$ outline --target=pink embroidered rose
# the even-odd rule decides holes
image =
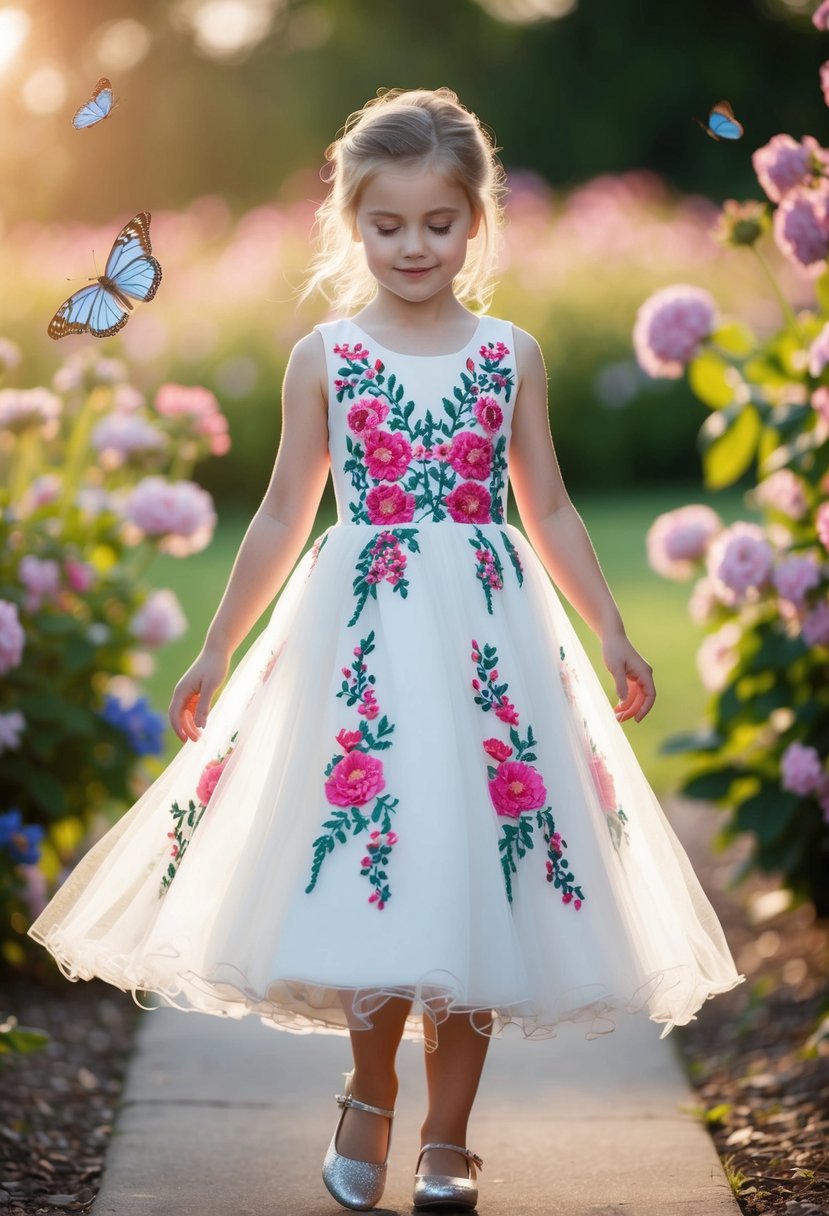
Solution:
[[[383,765],[381,761],[362,751],[351,750],[335,766],[324,787],[327,800],[333,805],[342,806],[361,806],[371,800],[385,788]]]
[[[501,698],[495,709],[496,717],[508,724],[515,725],[519,724],[519,716],[515,707],[505,693]]]
[[[477,421],[490,433],[496,432],[503,423],[503,412],[494,397],[480,396],[475,404],[474,411]]]
[[[483,746],[488,755],[489,755],[500,763],[508,759],[512,755],[513,750],[510,746],[495,738],[490,738],[484,741]]]
[[[811,555],[793,554],[782,559],[773,571],[772,582],[781,597],[797,605],[802,605],[808,592],[818,585],[821,579],[820,566]]]
[[[614,812],[617,807],[617,801],[614,782],[613,778],[607,767],[604,755],[594,754],[590,758],[590,769],[599,797],[602,809],[606,812]]]
[[[223,772],[229,758],[229,754],[221,759],[215,759],[208,762],[203,771],[196,788],[196,796],[200,803],[207,805]]]
[[[354,434],[359,434],[369,431],[375,428],[386,418],[389,408],[387,404],[374,398],[359,399],[350,408],[347,415],[347,424]]]
[[[716,325],[717,311],[713,297],[705,289],[683,284],[665,287],[653,294],[639,307],[633,333],[633,338],[637,360],[645,372],[652,377],[679,378],[683,373],[686,365],[699,351],[702,342],[709,337]]]
[[[371,429],[366,433],[365,444],[365,462],[371,477],[376,480],[397,481],[407,470],[412,454],[411,444],[402,434]]]
[[[362,739],[362,734],[358,731],[348,731],[342,728],[336,736],[336,740],[347,754],[359,745]]]
[[[544,805],[547,795],[543,780],[537,770],[530,765],[518,760],[506,760],[499,765],[494,778],[489,783],[490,794],[498,815],[517,819],[524,811],[535,809]]]
[[[484,486],[470,482],[463,482],[454,489],[445,499],[445,505],[454,521],[466,523],[484,523],[491,522],[490,512],[491,502],[491,497],[488,491]]]
[[[490,475],[493,452],[491,440],[469,431],[462,431],[454,436],[449,453],[449,464],[463,477],[484,481]]]
[[[823,782],[824,774],[819,754],[814,747],[802,745],[796,741],[790,744],[783,753],[781,759],[781,783],[783,788],[800,795],[809,795]]]
[[[415,498],[413,494],[405,492],[398,484],[376,486],[366,495],[366,507],[371,523],[380,524],[393,524],[409,522],[414,518]]]
[[[646,537],[647,554],[649,563],[656,572],[666,577],[682,581],[689,579],[695,572],[697,563],[704,555],[711,538],[721,531],[723,526],[721,519],[714,510],[703,504],[691,504],[659,515],[649,527]]]

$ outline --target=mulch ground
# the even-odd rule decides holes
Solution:
[[[814,1056],[802,1052],[820,1012],[829,1012],[829,920],[817,921],[811,904],[787,911],[774,911],[775,880],[757,875],[732,891],[728,885],[749,844],[740,840],[716,858],[707,847],[721,820],[719,812],[701,804],[676,800],[665,807],[721,920],[739,970],[747,976],[745,984],[704,1004],[695,1021],[673,1031],[700,1108],[725,1166],[734,1178],[738,1203],[746,1215],[829,1216],[829,1039]],[[0,975],[0,1016],[13,1013],[21,1024],[46,1030],[53,1038],[44,1050],[0,1064],[0,1216],[33,1216],[61,1210],[86,1212],[100,1187],[102,1169],[140,1012],[129,997],[98,981],[70,984],[56,973],[52,983]]]

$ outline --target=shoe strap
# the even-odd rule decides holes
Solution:
[[[365,1103],[355,1099],[349,1093],[345,1095],[336,1094],[336,1098],[337,1104],[344,1109],[350,1106],[363,1111],[384,1116],[388,1118],[393,1118],[395,1113],[394,1109],[387,1109]]]
[[[481,1170],[483,1166],[483,1161],[479,1156],[467,1148],[454,1144],[443,1142],[430,1142],[421,1147],[417,1162],[416,1169],[419,1169],[421,1159],[423,1155],[427,1150],[440,1148],[452,1150],[466,1158],[472,1165],[472,1178],[475,1178],[474,1168],[475,1164]]]

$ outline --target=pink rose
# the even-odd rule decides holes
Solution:
[[[484,523],[491,522],[490,510],[491,504],[491,497],[488,491],[484,486],[470,482],[463,482],[454,489],[445,499],[444,503],[453,520],[464,523]]]
[[[540,774],[531,765],[515,760],[506,760],[499,765],[495,776],[489,783],[490,794],[497,813],[505,817],[518,818],[522,812],[543,806],[547,796],[547,792]]]
[[[783,788],[800,795],[807,795],[813,793],[823,781],[824,773],[819,754],[814,747],[802,745],[795,741],[788,746],[781,756],[781,783]]]
[[[229,754],[223,758],[211,760],[207,764],[202,773],[196,788],[196,797],[200,803],[207,805],[223,772],[229,758]]]
[[[88,563],[72,558],[67,558],[64,562],[64,572],[71,589],[77,593],[82,594],[89,590],[95,581],[96,574],[95,567]]]
[[[365,462],[371,477],[377,480],[396,481],[405,474],[412,456],[412,450],[409,441],[401,434],[372,429],[366,433],[365,444]]]
[[[500,762],[504,761],[512,755],[513,749],[508,745],[495,738],[491,738],[484,741],[483,746],[488,755]]]
[[[373,798],[385,788],[382,762],[363,751],[351,750],[335,766],[324,787],[327,800],[333,805],[342,806],[362,806]]]
[[[751,588],[762,588],[769,582],[773,564],[773,551],[760,525],[739,521],[718,534],[711,543],[707,557],[708,570],[710,574],[739,596],[743,595]]]
[[[503,412],[495,399],[487,396],[480,396],[475,404],[474,411],[477,420],[486,430],[492,433],[499,429],[503,421]]]
[[[782,468],[762,480],[758,485],[755,492],[757,502],[781,513],[793,519],[802,519],[808,508],[808,502],[802,480],[789,469]]]
[[[612,776],[607,767],[604,756],[597,754],[593,754],[590,759],[590,769],[599,797],[603,812],[614,812],[617,807],[617,802],[614,781]]]
[[[703,558],[709,542],[723,527],[722,521],[714,510],[703,504],[690,504],[658,516],[651,525],[645,537],[649,564],[658,573],[666,577],[682,581],[689,579],[695,572],[697,563]]]
[[[490,475],[493,452],[491,440],[469,431],[464,431],[455,435],[452,441],[448,459],[453,468],[463,477],[479,480],[484,480]]]
[[[415,498],[413,494],[404,492],[400,485],[393,485],[380,485],[369,491],[366,497],[366,507],[371,523],[378,524],[393,524],[409,522],[414,518]]]
[[[663,288],[650,296],[639,308],[633,333],[633,338],[637,360],[644,371],[653,377],[680,378],[688,362],[697,354],[703,341],[710,336],[716,325],[717,311],[713,297],[703,289],[683,284]]]
[[[359,434],[374,429],[386,418],[389,409],[388,405],[375,398],[359,399],[350,407],[347,417],[347,424],[354,434]]]
[[[362,740],[362,734],[358,731],[347,731],[343,728],[336,736],[337,741],[343,749],[344,753],[348,753],[352,750],[357,747]]]

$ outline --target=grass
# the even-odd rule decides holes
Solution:
[[[704,633],[688,617],[687,604],[692,584],[677,584],[655,575],[647,564],[644,537],[655,516],[690,501],[709,501],[727,523],[746,515],[741,493],[732,491],[709,497],[680,486],[617,492],[613,494],[585,493],[572,495],[593,542],[604,573],[621,611],[630,640],[653,667],[658,699],[642,723],[630,721],[622,725],[652,786],[661,798],[676,788],[688,762],[682,758],[659,755],[660,742],[675,731],[692,729],[702,722],[707,696],[696,671],[695,654]],[[225,510],[210,548],[183,561],[161,556],[150,570],[153,586],[172,588],[180,599],[189,623],[188,635],[159,652],[157,671],[146,683],[151,702],[165,712],[175,683],[196,655],[223,592],[237,550],[250,517]],[[566,609],[611,701],[616,701],[613,681],[602,662],[599,640],[564,600]],[[270,615],[268,611],[235,654],[235,665]],[[320,513],[307,543],[334,520],[328,511]],[[165,764],[181,745],[169,728]],[[511,505],[507,517],[517,523],[517,513]]]

